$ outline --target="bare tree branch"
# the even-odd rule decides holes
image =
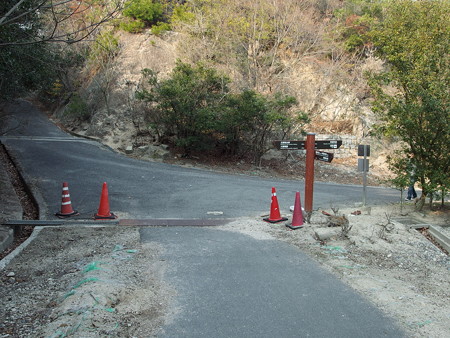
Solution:
[[[25,16],[36,12],[44,6],[44,4],[49,0],[44,0],[36,6],[13,17],[6,21],[5,21],[7,17],[15,11],[25,0],[21,0],[7,13],[1,18],[0,19],[0,26],[2,26],[10,24]],[[66,0],[69,1],[73,1],[71,0]]]
[[[15,11],[25,0],[20,0],[1,18],[0,19],[0,25],[5,21],[7,17]]]
[[[17,4],[10,9],[7,13],[0,18],[0,27],[15,24],[28,15],[36,13],[43,17],[47,16],[49,23],[41,21],[46,24],[46,28],[41,36],[37,35],[31,36],[27,39],[12,41],[0,41],[0,46],[27,45],[49,42],[64,42],[70,44],[78,42],[83,40],[96,31],[98,27],[116,17],[120,12],[123,7],[123,0],[115,0],[107,2],[113,5],[108,9],[106,5],[101,7],[106,11],[94,21],[85,22],[83,15],[89,12],[95,6],[85,1],[71,0],[64,0],[57,2],[46,0],[40,1],[33,7],[14,16],[11,16],[25,0],[20,0]],[[75,23],[78,19],[78,26],[71,29],[62,29],[65,24]]]

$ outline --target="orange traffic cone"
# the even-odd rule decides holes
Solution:
[[[78,215],[77,211],[73,210],[71,202],[69,190],[67,181],[66,183],[65,181],[63,184],[62,192],[62,196],[61,211],[54,214],[58,217],[63,218]]]
[[[272,188],[271,208],[269,218],[264,218],[263,220],[267,222],[274,223],[282,222],[287,220],[287,218],[283,217],[281,217],[275,188],[273,186]]]
[[[303,218],[301,205],[300,200],[300,193],[296,192],[294,207],[293,214],[292,224],[287,224],[286,226],[290,228],[295,230],[296,229],[303,227]]]
[[[117,218],[117,216],[110,212],[107,183],[105,181],[103,184],[101,197],[98,212],[94,217],[94,219],[113,219]]]

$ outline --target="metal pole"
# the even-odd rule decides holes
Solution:
[[[313,204],[313,197],[314,175],[314,170],[315,148],[315,133],[308,133],[306,143],[306,158],[305,181],[305,212],[312,212]]]
[[[367,179],[367,174],[368,168],[366,168],[367,160],[367,145],[364,145],[363,148],[364,152],[363,167],[363,206],[366,206],[366,199],[367,191],[366,193]]]

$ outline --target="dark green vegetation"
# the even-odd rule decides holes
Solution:
[[[125,3],[123,14],[124,18],[120,23],[120,28],[129,32],[134,33],[142,32],[144,28],[150,27],[159,23],[163,20],[163,14],[164,12],[162,3],[151,1],[153,0],[130,0]]]
[[[18,2],[14,0],[5,0],[0,3],[0,45],[0,87],[1,99],[17,94],[21,94],[27,91],[47,86],[51,84],[51,80],[48,76],[56,56],[49,50],[45,44],[26,44],[31,38],[39,35],[39,31],[43,28],[43,24],[40,20],[36,12],[30,12],[11,22],[10,16],[5,17],[6,13]],[[23,1],[11,15],[17,16],[17,13],[25,13],[29,7],[37,5],[38,1]]]
[[[450,188],[450,100],[450,1],[409,1],[393,1],[385,10],[381,21],[371,33],[377,55],[384,60],[388,66],[384,72],[370,76],[370,82],[374,96],[373,108],[379,115],[381,120],[378,131],[384,135],[399,138],[404,142],[404,146],[397,156],[390,159],[391,166],[405,182],[410,174],[409,165],[413,165],[416,177],[423,189],[422,202],[425,196],[439,193],[443,204],[445,195]]]
[[[166,139],[174,135],[176,145],[183,149],[185,155],[189,155],[193,152],[214,150],[226,155],[241,155],[245,153],[251,153],[254,160],[257,164],[266,150],[269,139],[282,138],[291,133],[292,126],[308,122],[308,117],[305,113],[291,111],[297,102],[294,97],[278,93],[272,96],[266,96],[247,89],[238,93],[231,93],[228,87],[230,80],[213,69],[200,64],[192,66],[179,61],[168,80],[158,81],[155,73],[150,70],[143,70],[150,88],[137,93],[137,97],[149,103],[146,116],[151,126],[161,139]]]
[[[371,86],[360,95],[371,104],[380,121],[372,131],[393,141],[401,141],[404,147],[389,161],[396,176],[392,184],[403,186],[408,182],[407,164],[414,163],[417,178],[423,188],[424,196],[438,194],[443,198],[450,188],[449,165],[450,128],[449,119],[449,77],[450,5],[448,0],[415,1],[411,0],[270,0],[179,0],[138,0],[118,1],[96,0],[52,2],[48,0],[3,0],[0,5],[0,89],[1,101],[35,90],[43,98],[68,104],[67,113],[87,121],[99,107],[90,105],[80,93],[82,79],[76,77],[76,67],[81,66],[95,84],[101,102],[110,113],[110,92],[115,82],[114,61],[120,50],[118,35],[119,30],[157,34],[163,36],[169,29],[184,35],[183,57],[167,79],[160,79],[151,71],[143,71],[147,88],[136,95],[147,104],[144,118],[150,131],[178,146],[186,154],[198,151],[209,152],[215,148],[222,154],[234,155],[249,154],[257,163],[273,138],[291,137],[299,133],[312,112],[298,113],[313,98],[295,93],[287,82],[297,68],[313,62],[331,70],[330,76],[352,77],[365,59],[376,57],[383,62],[383,68],[359,78],[354,90]],[[234,74],[228,78],[220,74],[224,69]]]
[[[59,79],[61,83],[66,83],[64,77],[69,68],[79,63],[81,55],[79,51],[68,47],[98,33],[100,27],[118,14],[121,7],[121,0],[100,0],[66,1],[55,2],[48,0],[1,0],[0,8],[0,101],[32,91],[37,90],[51,93],[55,83]]]

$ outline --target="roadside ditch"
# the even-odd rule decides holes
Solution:
[[[0,142],[0,158],[5,165],[6,171],[15,192],[21,205],[22,211],[22,220],[39,220],[39,210],[38,205],[33,195],[27,186],[22,176],[16,166],[11,156],[4,145]],[[14,242],[9,248],[0,253],[0,260],[6,256],[27,239],[32,234],[34,227],[33,225],[27,225],[21,226],[19,225],[14,227]]]

